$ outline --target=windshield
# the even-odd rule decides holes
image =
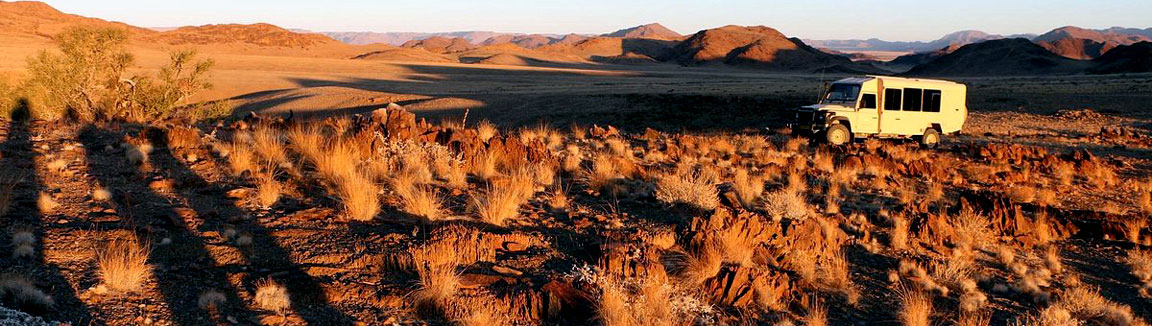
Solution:
[[[821,104],[831,104],[835,103],[844,104],[854,104],[858,97],[861,87],[859,84],[832,84],[829,88]]]

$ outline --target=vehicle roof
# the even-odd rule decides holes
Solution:
[[[934,83],[956,85],[963,85],[952,81],[932,79],[908,78],[888,76],[869,75],[865,77],[855,77],[845,78],[837,81],[834,83],[845,83],[858,84],[873,80],[874,79],[880,79],[892,81],[902,81],[920,83]]]

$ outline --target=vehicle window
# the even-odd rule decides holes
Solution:
[[[877,105],[876,100],[876,94],[866,94],[868,93],[862,95],[860,107],[862,109],[876,109]]]
[[[822,104],[831,104],[835,103],[840,104],[855,104],[858,97],[861,86],[857,84],[833,84],[829,89],[822,102]]]
[[[902,89],[885,89],[885,94],[884,98],[885,102],[884,109],[891,111],[899,111],[901,107],[902,95]]]
[[[942,92],[939,90],[931,90],[927,89],[925,91],[924,89],[923,112],[940,112],[941,106],[941,102]]]
[[[922,89],[912,88],[904,88],[903,111],[921,111],[922,99]]]

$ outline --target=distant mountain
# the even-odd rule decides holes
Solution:
[[[1086,63],[1057,55],[1024,38],[1012,38],[986,41],[967,45],[911,69],[905,74],[913,76],[1003,76],[1026,75],[1052,75],[1073,74],[1081,72],[1088,67]]]
[[[1126,73],[1143,73],[1152,72],[1152,42],[1141,42],[1129,45],[1121,45],[1102,55],[1093,61],[1096,66],[1089,70],[1089,73],[1103,74]]]
[[[722,27],[700,31],[686,39],[669,51],[669,59],[683,65],[694,66],[722,64],[774,70],[803,71],[814,71],[821,70],[856,73],[872,71],[873,67],[854,63],[848,58],[823,52],[808,45],[796,38],[789,38],[775,29],[763,26],[753,26],[749,27],[730,25]]]
[[[529,49],[533,49],[554,43],[560,39],[557,39],[542,35],[536,34],[530,34],[526,35],[500,35],[489,38],[477,44],[482,46],[489,45],[506,44],[508,43],[517,45]]]
[[[472,43],[479,43],[494,37],[509,35],[514,36],[524,34],[518,33],[505,33],[486,31],[459,31],[457,32],[443,32],[435,33],[413,32],[320,32],[320,33],[345,43],[359,45],[380,43],[398,46],[410,41],[427,39],[432,37],[463,38]]]
[[[684,38],[683,35],[669,29],[658,23],[652,23],[619,30],[611,33],[601,35],[607,37],[632,38],[639,38],[665,40],[679,40]]]
[[[459,52],[476,48],[470,41],[462,37],[447,38],[446,37],[435,36],[420,40],[412,40],[404,43],[400,47],[409,48],[421,48],[433,53],[444,53]]]
[[[1081,60],[1090,60],[1101,56],[1117,46],[1134,44],[1134,43],[1152,40],[1148,35],[1152,35],[1152,29],[1144,30],[1129,28],[1116,27],[1100,30],[1086,29],[1072,26],[1058,28],[1036,37],[1033,41],[1051,51],[1064,57]]]
[[[910,52],[931,52],[952,45],[965,45],[990,40],[1005,38],[1007,36],[996,35],[974,30],[966,30],[951,33],[933,41],[928,42],[916,41],[911,42],[887,41],[874,38],[865,40],[805,40],[805,42],[815,47],[825,48],[838,51],[887,51]],[[1015,37],[1020,35],[1011,35]]]

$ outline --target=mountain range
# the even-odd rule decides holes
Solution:
[[[732,25],[702,30],[686,37],[657,23],[636,26],[600,35],[560,35],[481,32],[421,33],[355,33],[338,35],[292,30],[269,24],[227,24],[148,29],[121,23],[63,13],[41,2],[0,2],[0,39],[3,43],[49,47],[57,33],[74,26],[98,26],[125,30],[134,45],[167,51],[175,46],[194,46],[207,53],[219,53],[321,57],[363,60],[410,61],[566,67],[608,64],[640,65],[663,64],[704,67],[726,66],[751,68],[763,71],[864,73],[871,74],[902,73],[930,76],[963,75],[1062,74],[1148,72],[1152,29],[1114,28],[1096,30],[1065,26],[1040,35],[996,35],[975,31],[959,31],[930,42],[889,42],[877,40],[809,41],[787,36],[770,27]],[[888,62],[882,62],[840,52],[854,50],[916,52]]]

